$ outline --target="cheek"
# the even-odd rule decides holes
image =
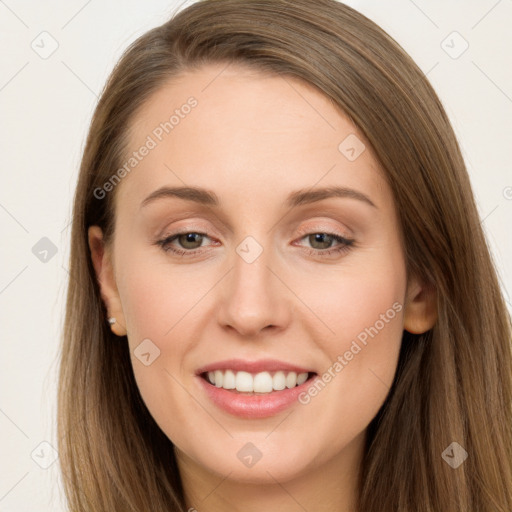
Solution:
[[[201,297],[204,286],[198,282],[199,276],[185,267],[176,267],[173,272],[169,266],[146,255],[121,264],[125,270],[122,284],[119,289],[128,332],[134,343],[139,339],[153,336],[157,339],[163,340],[171,336],[173,327],[191,310]]]
[[[197,287],[190,286],[189,276],[183,271],[175,272],[171,274],[168,266],[152,259],[146,254],[137,257],[136,253],[132,251],[131,255],[119,261],[119,268],[123,269],[118,285],[127,331],[133,367],[137,379],[155,377],[155,372],[146,372],[136,357],[142,343],[146,344],[150,351],[158,355],[151,364],[152,368],[164,369],[163,360],[167,350],[166,346],[189,319],[187,313],[198,299]],[[187,348],[185,343],[175,343],[172,350],[173,356],[177,356]],[[152,342],[156,348],[152,348]]]
[[[333,446],[337,446],[361,432],[375,416],[387,396],[395,375],[403,331],[403,300],[406,282],[404,267],[400,265],[390,265],[386,268],[367,265],[364,272],[348,271],[337,279],[331,279],[330,285],[320,293],[318,287],[314,293],[311,289],[304,299],[322,320],[321,326],[316,332],[317,343],[328,358],[317,383],[312,385],[299,400],[308,408],[311,417],[324,416],[327,424],[338,424],[342,419],[345,437],[341,439],[334,434],[332,440]]]
[[[192,345],[191,327],[196,325],[195,314],[199,311],[198,302],[207,289],[203,292],[203,286],[197,286],[192,275],[184,268],[170,272],[168,265],[152,262],[148,256],[144,258],[132,258],[120,264],[125,269],[124,276],[119,287],[124,315],[127,325],[129,349],[135,379],[142,398],[154,419],[163,431],[174,436],[186,422],[186,408],[183,404],[190,402],[190,396],[184,388],[185,380],[181,365]],[[172,422],[168,418],[169,411],[173,411]]]
[[[327,356],[328,361],[323,369],[322,381],[303,398],[304,403],[311,403],[313,416],[322,413],[322,404],[331,404],[327,412],[332,423],[342,416],[345,427],[355,435],[372,420],[386,398],[395,376],[403,332],[403,318],[406,277],[405,265],[398,241],[381,246],[377,250],[369,251],[344,266],[337,275],[328,280],[324,280],[322,288],[310,289],[304,297],[307,302],[323,321],[321,329],[317,330],[316,340]]]
[[[319,318],[317,334],[322,335],[324,347],[332,358],[350,348],[351,341],[359,339],[363,344],[370,331],[376,335],[374,327],[379,331],[380,344],[393,343],[401,337],[402,327],[401,322],[406,282],[404,267],[398,264],[383,265],[381,261],[374,265],[369,258],[361,265],[343,268],[336,274],[331,274],[328,278],[312,279],[307,286],[302,287],[301,299]],[[389,262],[398,261],[390,257]]]

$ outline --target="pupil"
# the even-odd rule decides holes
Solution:
[[[314,237],[313,238],[314,243],[319,242],[321,246],[321,247],[318,248],[324,249],[329,247],[330,245],[330,235],[323,233],[318,233],[310,236]],[[310,242],[311,244],[311,239]]]
[[[197,243],[196,237],[201,237],[201,235],[197,233],[188,233],[184,235],[184,246],[187,247],[187,244],[190,243],[192,244]]]

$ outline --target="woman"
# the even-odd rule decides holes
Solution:
[[[480,223],[461,151],[441,103],[423,74],[399,45],[365,16],[334,0],[268,1],[202,0],[133,42],[114,70],[97,105],[84,153],[75,197],[68,297],[59,388],[60,456],[69,506],[74,511],[264,510],[387,511],[512,511],[512,361],[510,321]]]

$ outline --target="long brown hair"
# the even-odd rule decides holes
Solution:
[[[147,98],[173,76],[207,62],[239,63],[264,72],[299,78],[319,89],[354,122],[373,147],[393,192],[402,231],[408,272],[419,276],[436,289],[438,318],[434,327],[420,336],[404,332],[397,372],[389,395],[368,429],[368,439],[361,472],[360,512],[429,512],[452,511],[506,512],[512,511],[512,374],[511,323],[480,222],[460,148],[441,102],[421,70],[391,37],[363,15],[336,0],[202,0],[177,13],[171,20],[143,35],[127,49],[105,86],[93,118],[83,156],[74,202],[66,314],[63,332],[58,403],[59,452],[66,493],[72,511],[185,511],[186,506],[171,442],[158,427],[140,397],[132,371],[127,343],[111,334],[88,249],[87,230],[90,225],[101,226],[108,244],[113,232],[116,190],[99,199],[93,192],[107,182],[125,159],[127,128]],[[453,454],[455,441],[468,453],[467,459],[456,468],[446,462]]]

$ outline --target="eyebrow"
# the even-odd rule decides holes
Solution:
[[[361,201],[375,208],[378,208],[371,199],[361,192],[347,187],[332,186],[323,188],[309,189],[303,189],[292,192],[286,200],[285,204],[287,208],[292,208],[308,204],[335,197],[342,198],[349,198]],[[156,200],[164,198],[178,198],[194,202],[202,205],[214,207],[219,207],[221,202],[217,195],[212,191],[198,187],[172,187],[164,186],[154,191],[142,201],[141,208],[146,206]]]

